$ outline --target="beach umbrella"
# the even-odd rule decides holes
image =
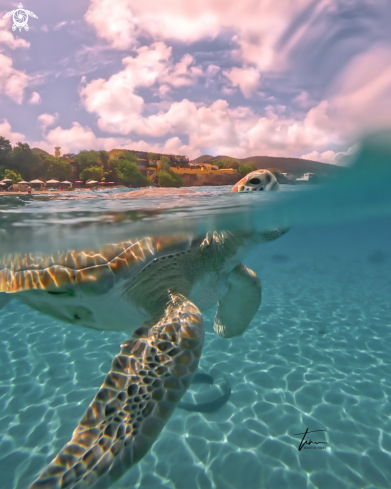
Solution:
[[[70,186],[71,182],[64,180],[66,181],[62,181],[61,184],[69,184]]]
[[[96,184],[99,182],[92,180],[87,182],[88,186],[90,184]]]
[[[1,181],[6,182],[12,182],[12,180],[10,179],[4,179]]]
[[[2,181],[0,181],[0,185],[4,186],[5,184],[6,186],[6,183]]]
[[[75,181],[75,183],[83,183],[83,181]]]
[[[18,184],[29,184],[29,182],[25,181],[19,181]]]
[[[45,183],[41,181],[37,179],[35,180],[30,181],[31,184],[41,184]]]
[[[54,184],[59,183],[59,181],[52,179],[50,180],[49,180],[45,183]]]
[[[116,182],[107,182],[107,184],[114,184]]]

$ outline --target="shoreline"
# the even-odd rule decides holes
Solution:
[[[92,190],[96,190],[96,188],[76,188],[78,189],[66,190],[50,190],[52,191],[45,190],[35,190],[37,191],[32,190],[30,194],[25,191],[13,191],[7,192],[9,191],[0,192],[0,196],[22,196],[20,195],[26,196],[30,195],[39,196],[46,196],[62,194],[66,194],[76,192],[83,192]],[[111,186],[110,189],[117,188],[126,188],[123,186]]]

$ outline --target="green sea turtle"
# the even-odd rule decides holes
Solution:
[[[31,489],[64,489],[107,488],[148,452],[189,386],[197,370],[204,339],[202,312],[218,303],[213,329],[220,337],[231,338],[244,333],[260,306],[261,298],[261,284],[256,274],[240,262],[257,245],[273,240],[285,233],[288,229],[275,229],[264,232],[211,232],[201,238],[183,234],[165,237],[148,237],[106,246],[97,251],[69,251],[50,256],[28,255],[4,256],[0,263],[0,306],[15,298],[41,312],[66,322],[103,330],[130,332],[131,337],[122,344],[120,353],[114,357],[110,372],[73,433],[72,438],[32,484]],[[250,174],[234,187],[235,191],[279,189],[275,177],[267,171],[257,171]]]

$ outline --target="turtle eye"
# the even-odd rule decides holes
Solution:
[[[258,177],[254,177],[250,179],[247,183],[249,183],[254,185],[258,185],[262,182],[261,181]]]

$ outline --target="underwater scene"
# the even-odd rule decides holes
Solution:
[[[181,489],[268,489],[274,487],[298,489],[388,489],[391,485],[391,303],[391,194],[389,190],[391,150],[388,133],[363,140],[355,163],[339,176],[322,185],[300,186],[281,185],[280,192],[230,192],[231,186],[192,188],[196,193],[132,199],[130,189],[65,193],[54,197],[34,196],[0,197],[1,230],[0,359],[0,462],[1,488],[27,489],[73,436],[79,438],[32,487],[52,488]],[[142,264],[121,289],[105,275],[86,272],[69,288],[61,288],[66,281],[58,270],[44,277],[44,268],[77,255],[69,249],[106,257],[109,244],[142,243],[124,268]],[[153,304],[161,280],[172,295],[170,310],[133,334],[135,322],[142,323],[142,304]],[[197,280],[188,287],[196,308],[182,295],[177,276],[190,267]],[[220,291],[219,269],[237,270],[228,290]],[[66,302],[72,294],[81,296],[85,313]],[[129,318],[122,302],[128,298],[139,305]],[[84,266],[84,270],[97,269],[98,257]],[[41,273],[39,286],[28,266]],[[218,301],[220,325],[213,324]],[[238,241],[243,252],[226,245]],[[111,261],[122,254],[112,247]],[[253,272],[259,277],[263,298],[259,307],[260,287]],[[158,256],[167,258],[164,265],[154,259]],[[18,266],[23,276],[12,275]],[[99,390],[94,406],[86,412]],[[134,281],[140,293],[132,293]],[[246,266],[236,265],[235,256]],[[207,253],[214,246],[212,259]],[[201,247],[204,254],[194,253]]]

